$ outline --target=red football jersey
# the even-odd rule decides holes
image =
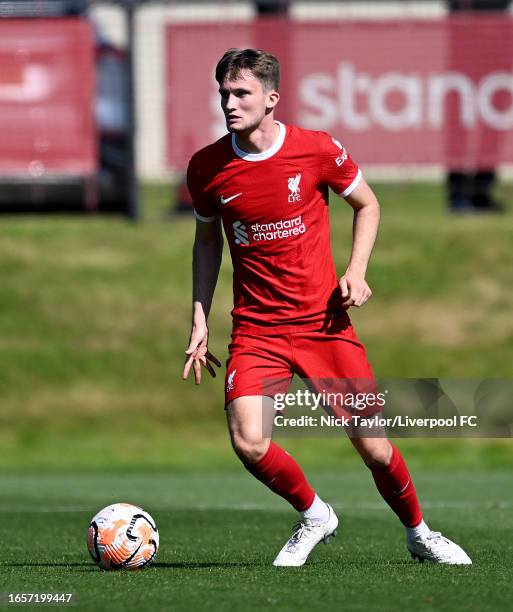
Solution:
[[[341,312],[341,297],[330,245],[328,202],[328,187],[346,198],[360,182],[361,173],[343,146],[325,132],[307,130],[278,123],[280,130],[278,138],[270,149],[260,153],[246,153],[237,146],[235,134],[228,134],[195,154],[189,164],[187,179],[197,218],[205,222],[212,221],[221,215],[232,258],[234,305],[232,313],[235,330],[256,333],[277,333],[320,328]]]

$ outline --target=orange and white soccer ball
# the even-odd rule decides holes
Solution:
[[[97,513],[92,519],[88,529],[87,543],[89,552],[97,565],[104,570],[137,569],[147,566],[156,556],[159,546],[159,533],[154,519],[140,507],[125,503],[118,503],[107,506]]]

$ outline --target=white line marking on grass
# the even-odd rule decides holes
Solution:
[[[154,508],[155,511],[188,510],[198,510],[202,511],[219,510],[248,510],[271,511],[282,511],[287,508],[279,506],[251,503],[233,504],[218,505],[200,504],[180,507]],[[476,509],[513,508],[513,501],[500,501],[476,503],[454,501],[442,502],[421,502],[422,508],[431,509]],[[341,510],[362,510],[377,511],[388,507],[385,502],[360,502],[356,503],[331,501],[330,499],[330,504]]]
[[[87,506],[52,506],[30,507],[24,506],[22,507],[0,508],[0,514],[26,513],[50,513],[54,512],[58,513],[60,512],[67,513],[80,512],[93,511],[95,507],[89,505]]]
[[[162,506],[147,504],[151,512],[194,511],[257,511],[282,512],[287,510],[286,506],[279,506],[255,503],[235,503],[233,504],[193,504],[181,506]],[[498,500],[490,502],[440,501],[422,503],[422,509],[467,509],[471,510],[484,509],[508,509],[513,508],[513,501]],[[27,513],[27,514],[96,512],[98,509],[97,505],[87,505],[80,506],[52,506],[30,507],[25,506],[0,508],[0,514]],[[387,507],[384,502],[361,502],[357,503],[330,501],[331,504],[339,510],[355,510],[380,511]]]

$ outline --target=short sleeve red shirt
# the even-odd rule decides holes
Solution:
[[[234,330],[255,333],[280,333],[319,328],[341,313],[341,298],[330,246],[328,203],[328,186],[343,197],[347,197],[361,181],[361,172],[342,145],[325,132],[307,130],[278,123],[280,129],[278,138],[269,150],[256,154],[249,154],[239,149],[234,135],[228,134],[195,154],[189,163],[187,179],[197,218],[207,223],[221,217],[232,257],[234,305],[232,312]]]

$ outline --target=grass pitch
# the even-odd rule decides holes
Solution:
[[[513,491],[511,474],[498,471],[473,473],[421,472],[414,477],[429,523],[463,545],[474,560],[473,567],[451,567],[413,563],[405,549],[403,528],[381,501],[365,468],[350,471],[310,473],[311,479],[322,496],[331,501],[342,519],[337,538],[328,546],[319,545],[304,568],[274,568],[271,561],[287,537],[296,513],[244,471],[181,474],[151,473],[130,474],[80,473],[40,473],[0,477],[2,559],[0,566],[2,592],[73,592],[79,610],[250,610],[394,610],[488,610],[496,612],[510,609],[513,592],[510,572],[513,565]],[[161,541],[160,551],[153,566],[135,573],[112,573],[99,571],[89,558],[85,543],[88,521],[99,508],[119,499],[143,504],[158,522]]]

